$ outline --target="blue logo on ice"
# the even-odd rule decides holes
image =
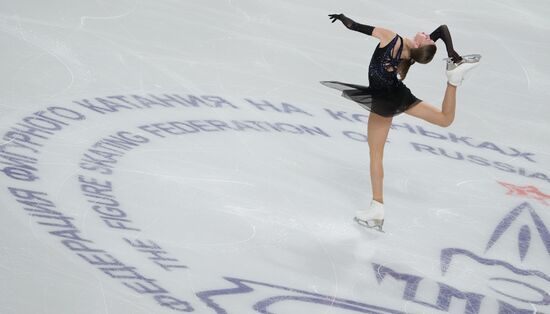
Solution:
[[[524,211],[528,211],[538,233],[549,254],[550,254],[550,234],[539,215],[535,211],[528,203],[523,203],[508,213],[496,227],[488,243],[485,251],[487,252],[501,237],[510,227]],[[523,261],[529,249],[531,241],[531,228],[527,225],[523,225],[520,230],[518,236],[518,247],[521,260]]]

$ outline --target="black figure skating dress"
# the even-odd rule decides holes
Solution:
[[[414,96],[409,89],[397,78],[397,67],[402,50],[403,40],[398,34],[390,43],[383,47],[377,46],[372,56],[368,71],[369,87],[365,86],[334,81],[322,82],[323,85],[340,90],[343,96],[357,103],[368,110],[385,117],[391,117],[401,113],[422,101]]]
[[[414,96],[410,90],[402,81],[398,79],[398,73],[397,68],[400,61],[403,47],[403,38],[397,34],[390,43],[383,47],[377,46],[372,56],[369,66],[368,74],[369,86],[365,86],[335,81],[321,81],[323,85],[342,91],[342,96],[355,102],[364,108],[379,115],[386,117],[392,117],[401,113],[421,102],[421,100]],[[347,28],[364,33],[371,36],[374,27],[357,23],[341,14],[339,18]],[[435,41],[442,37],[447,45],[447,34],[450,41],[450,36],[446,27],[442,26],[432,33],[431,38]],[[454,52],[451,44],[450,49]]]

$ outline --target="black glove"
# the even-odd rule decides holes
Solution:
[[[372,35],[374,28],[373,26],[357,23],[343,14],[330,14],[329,17],[332,21],[333,24],[336,20],[340,20],[343,24],[346,27],[351,30],[357,31],[366,34],[370,36],[372,36]]]
[[[330,14],[329,17],[332,21],[333,24],[336,20],[340,20],[343,24],[343,25],[349,29],[356,30],[356,25],[358,25],[358,23],[356,23],[351,19],[347,17],[343,14]]]
[[[445,43],[448,56],[452,59],[453,62],[457,63],[461,61],[462,61],[462,57],[454,50],[451,35],[447,26],[448,25],[441,25],[435,30],[430,34],[430,38],[435,42],[439,39],[442,39]]]
[[[342,14],[330,14],[329,17],[332,21],[333,24],[336,20],[338,20],[342,21],[345,16]]]

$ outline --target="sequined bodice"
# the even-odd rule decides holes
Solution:
[[[394,87],[398,85],[399,81],[397,77],[397,69],[403,46],[403,39],[397,34],[392,41],[384,47],[381,48],[379,43],[374,52],[369,67],[369,86],[376,89],[384,89]],[[398,41],[400,39],[400,44],[397,53],[395,57],[391,54]]]

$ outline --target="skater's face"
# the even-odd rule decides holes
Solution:
[[[416,43],[417,48],[420,47],[427,45],[432,45],[436,43],[431,39],[429,35],[423,32],[420,32],[415,35],[414,39],[415,45]]]

